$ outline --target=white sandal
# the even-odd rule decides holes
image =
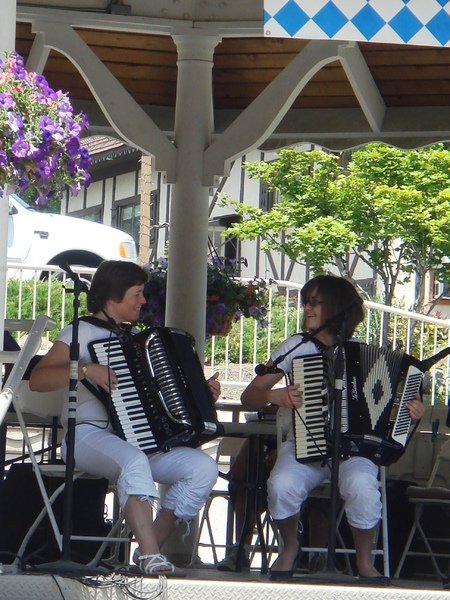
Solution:
[[[133,556],[134,561],[138,560],[138,565],[143,575],[150,576],[169,576],[182,577],[187,576],[185,572],[178,568],[169,561],[166,556],[159,554],[151,554],[139,555],[137,551],[136,551]]]

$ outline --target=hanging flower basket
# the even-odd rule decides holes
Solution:
[[[233,314],[229,314],[225,315],[221,314],[217,314],[208,324],[208,328],[207,333],[208,337],[213,336],[227,336],[230,332],[235,321],[235,318]]]
[[[91,160],[87,149],[80,144],[80,136],[83,130],[88,128],[88,121],[83,113],[75,114],[68,97],[60,91],[54,91],[42,75],[25,70],[22,57],[15,52],[6,52],[0,59],[0,190],[16,191],[22,196],[27,193],[37,205],[45,205],[53,196],[57,196],[68,186],[74,195],[84,186],[89,185],[90,177],[88,170]]]
[[[237,280],[238,272],[238,263],[229,259],[217,257],[208,262],[207,269],[206,328],[206,337],[217,336],[225,336],[230,333],[233,323],[242,316],[246,318],[253,318],[262,326],[267,326],[267,296],[266,283],[260,279],[255,279],[246,283]],[[149,278],[144,290],[144,294],[147,301],[141,312],[141,323],[145,326],[162,326],[165,322],[166,288],[168,260],[164,258],[158,258],[154,263],[143,266],[149,272]]]

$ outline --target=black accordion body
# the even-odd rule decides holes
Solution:
[[[406,403],[414,398],[421,385],[424,371],[422,362],[405,353],[358,342],[345,342],[343,346],[345,366],[343,385],[340,442],[340,454],[343,458],[351,456],[363,456],[380,465],[388,465],[396,461],[404,451],[408,440],[411,422]],[[294,432],[296,447],[296,458],[301,462],[322,460],[331,456],[331,442],[332,404],[328,405],[330,386],[327,382],[327,371],[333,368],[333,362],[321,355],[293,359],[293,381],[299,383],[304,391],[304,402],[302,419],[294,412]],[[308,371],[314,362],[316,382],[320,378],[319,371],[322,371],[322,382],[314,387],[308,381]]]
[[[122,438],[148,454],[160,451],[167,451],[176,446],[197,446],[222,434],[224,429],[218,421],[207,382],[195,348],[194,338],[187,332],[172,328],[159,327],[148,329],[139,333],[99,340],[89,344],[89,350],[93,361],[111,367],[117,375],[118,385],[110,396],[105,391],[103,401],[108,410],[113,427]]]

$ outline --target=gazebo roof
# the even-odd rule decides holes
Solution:
[[[222,41],[215,47],[213,69],[214,134],[220,134],[308,44],[308,40],[263,37],[263,0],[191,1],[186,0],[146,2],[135,0],[126,0],[126,4],[101,0],[72,0],[70,9],[59,10],[61,3],[54,0],[18,0],[16,49],[26,58],[38,43],[36,23],[45,20],[70,23],[89,47],[160,128],[170,136],[173,132],[177,85],[177,48],[173,37],[193,27],[201,37],[218,33]],[[360,43],[350,45],[352,55],[347,63],[337,60],[327,63],[313,74],[292,102],[291,108],[268,138],[259,145],[263,148],[274,148],[299,142],[315,142],[332,149],[341,149],[358,145],[371,140],[382,140],[402,147],[415,147],[450,138],[450,48],[411,46],[395,44]],[[53,87],[67,91],[76,107],[86,109],[95,133],[111,134],[112,130],[97,106],[91,91],[75,65],[60,52],[52,49],[44,67],[44,73]]]

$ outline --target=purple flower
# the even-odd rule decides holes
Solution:
[[[12,55],[14,61],[16,65],[21,66],[23,67],[24,63],[23,57],[19,54],[15,52],[13,52]]]
[[[66,118],[70,118],[73,114],[73,110],[72,106],[70,102],[66,96],[64,96],[59,100],[58,105],[58,113],[60,117],[64,119]],[[71,122],[74,123],[74,121]]]
[[[9,94],[2,92],[0,94],[0,107],[4,108],[6,110],[10,108],[15,107],[16,104],[14,100]]]
[[[23,175],[19,178],[18,182],[18,186],[20,194],[24,194],[28,188],[29,187],[29,183],[28,178]]]
[[[67,161],[67,167],[69,174],[74,175],[76,175],[78,168],[77,162],[73,159],[69,158]]]
[[[77,196],[82,187],[80,182],[78,181],[75,182],[75,183],[70,186],[70,190],[72,194],[72,195]]]
[[[35,204],[38,206],[44,206],[48,203],[49,197],[47,193],[41,193],[35,201]]]
[[[36,86],[41,89],[45,92],[49,89],[49,86],[47,80],[43,75],[39,74],[37,74],[35,80]]]
[[[24,68],[19,64],[15,64],[17,65],[13,68],[13,73],[16,79],[20,81],[24,81],[26,78],[26,72]]]
[[[42,116],[39,121],[39,126],[42,130],[47,132],[51,134],[52,139],[55,141],[61,141],[64,137],[64,131],[60,125],[52,119],[46,116]]]
[[[41,154],[40,148],[37,147],[31,142],[29,145],[28,157],[31,159],[35,160],[39,158]]]
[[[74,120],[69,120],[66,125],[67,131],[70,136],[79,136],[81,132],[81,126]]]
[[[81,124],[84,129],[89,129],[90,126],[87,115],[83,112],[80,113]]]
[[[9,112],[11,113],[8,113],[8,122],[10,127],[12,131],[17,132],[22,129],[24,128],[24,123],[20,115],[13,113]]]
[[[2,150],[0,150],[0,166],[4,166],[7,164],[8,160],[6,152]]]
[[[78,138],[79,137],[71,137],[68,142],[67,142],[65,147],[66,151],[69,155],[69,156],[73,157],[79,153],[80,147],[80,142]]]
[[[18,140],[14,142],[11,149],[14,156],[18,158],[22,158],[27,156],[29,151],[29,145],[23,138],[19,138]]]
[[[37,164],[38,172],[43,180],[48,180],[52,174],[53,171],[48,161],[44,159],[44,160],[39,161]]]
[[[81,147],[80,150],[80,166],[82,169],[86,169],[90,166],[91,162],[91,157],[90,157],[88,149],[85,147]]]

